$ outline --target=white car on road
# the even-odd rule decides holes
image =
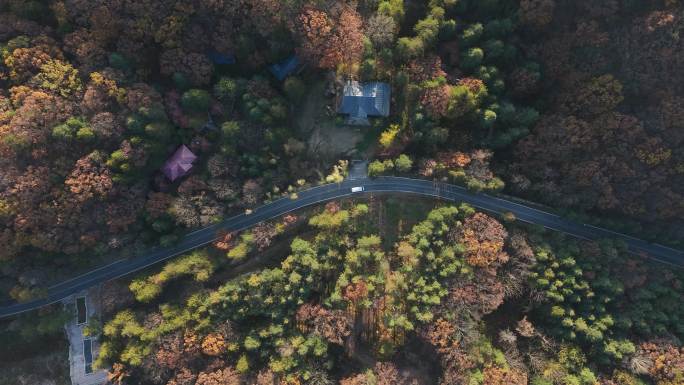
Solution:
[[[364,187],[363,186],[360,186],[356,187],[352,187],[351,190],[352,193],[362,192],[364,191]]]

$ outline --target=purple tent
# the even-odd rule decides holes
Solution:
[[[168,179],[172,182],[188,173],[192,167],[192,163],[196,160],[197,156],[190,151],[185,145],[181,145],[172,156],[172,157],[167,160],[162,169],[162,171]]]

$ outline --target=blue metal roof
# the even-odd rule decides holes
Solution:
[[[365,118],[369,116],[389,116],[390,102],[390,87],[388,83],[375,82],[360,84],[356,82],[348,82],[344,89],[344,94],[338,112],[342,114],[348,114],[352,118]]]
[[[212,51],[214,52],[211,52],[207,55],[212,62],[216,64],[235,64],[236,60],[235,56],[231,53],[223,53],[216,51]]]
[[[300,63],[298,57],[294,55],[282,62],[270,66],[270,70],[273,75],[280,81],[284,80],[287,76],[293,72],[299,67]]]

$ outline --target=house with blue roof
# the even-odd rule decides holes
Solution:
[[[292,56],[285,60],[279,63],[270,66],[270,71],[279,81],[283,81],[287,76],[294,72],[300,67],[300,63],[299,59],[296,55],[292,55]]]
[[[344,87],[343,96],[338,109],[338,113],[348,115],[347,123],[355,125],[370,125],[369,117],[385,117],[389,116],[390,108],[390,86],[386,83],[378,82],[360,83],[356,81],[348,81]]]

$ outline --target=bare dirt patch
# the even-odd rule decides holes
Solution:
[[[312,155],[324,158],[338,158],[341,156],[352,156],[356,154],[356,146],[362,140],[363,136],[358,128],[346,126],[338,126],[329,121],[318,125],[312,134],[309,139],[309,148]]]
[[[361,130],[357,127],[342,125],[338,123],[334,98],[326,94],[326,81],[320,81],[311,85],[309,92],[300,110],[296,123],[300,132],[307,140],[310,155],[324,162],[334,161],[344,156],[354,156],[357,144],[364,138]]]

